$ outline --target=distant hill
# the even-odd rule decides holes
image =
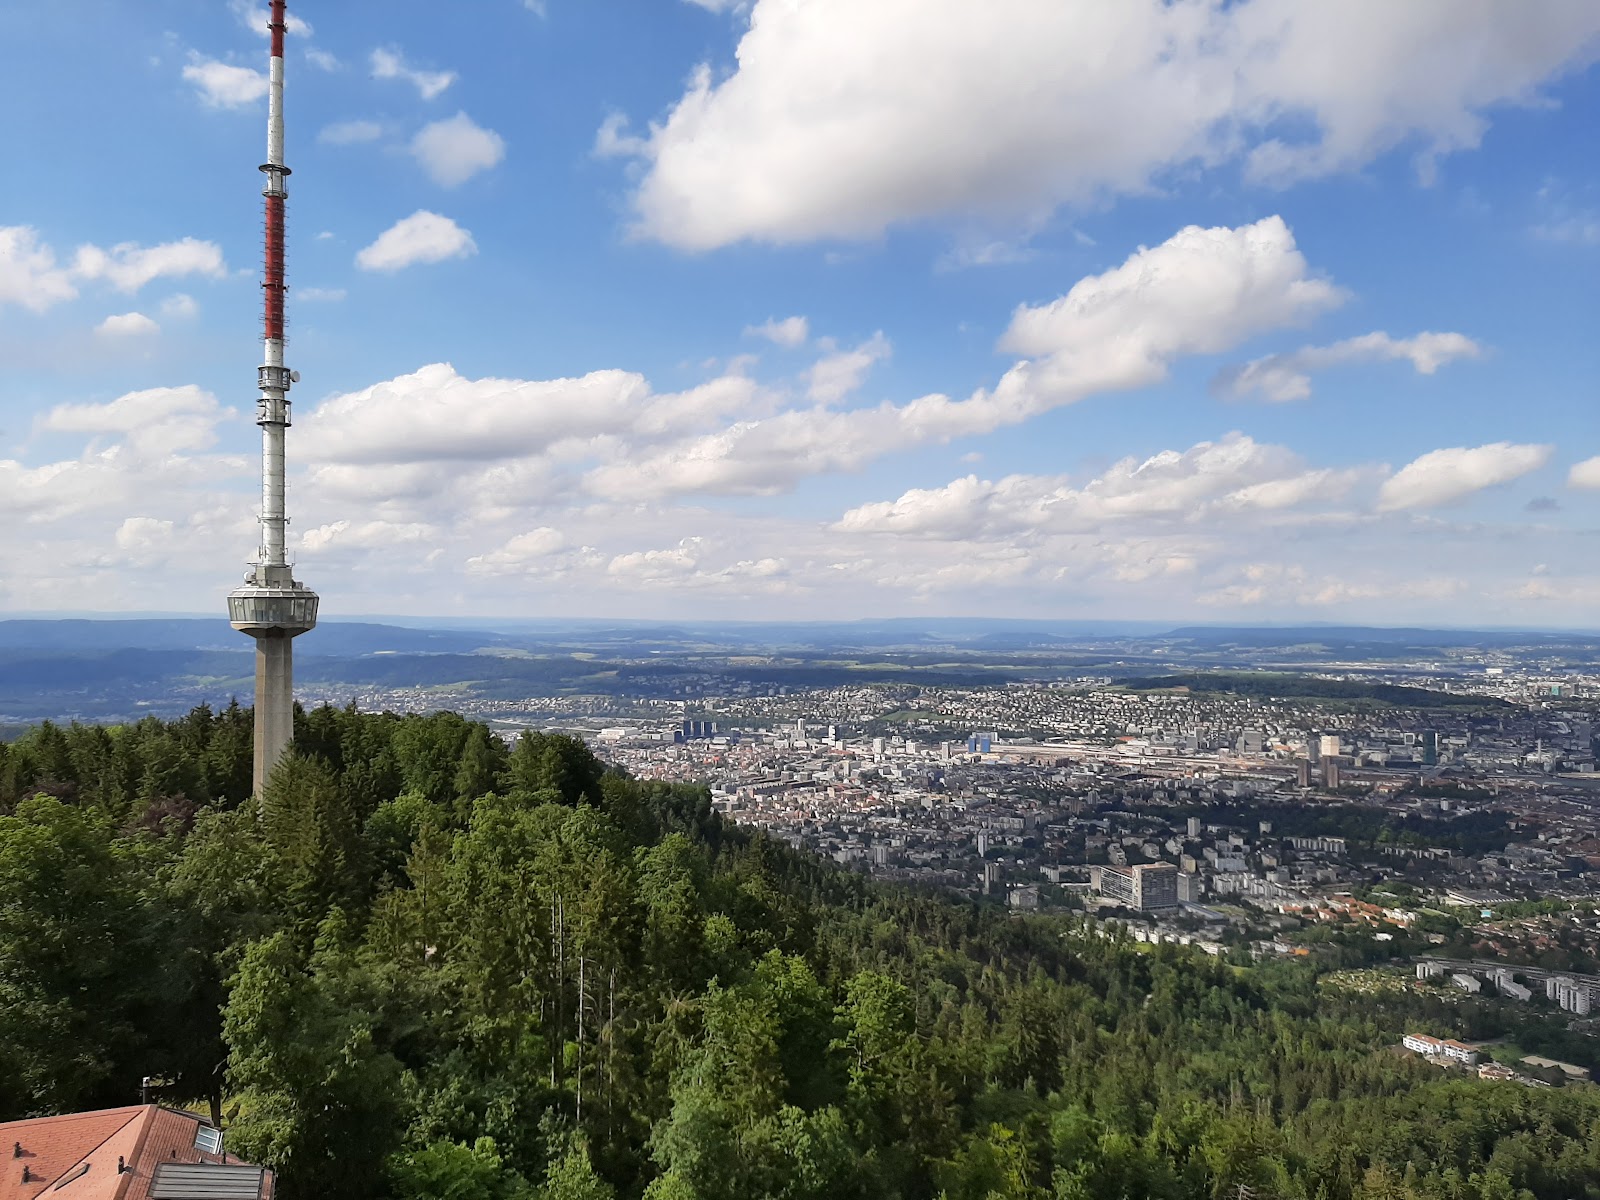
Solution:
[[[196,650],[249,651],[248,640],[233,630],[225,619],[170,619],[86,620],[0,620],[0,652],[11,650],[81,654],[118,650]],[[295,644],[302,654],[347,656],[380,653],[468,653],[474,650],[509,645],[512,639],[497,633],[410,628],[372,623],[330,621],[322,624]]]
[[[749,684],[800,688],[873,683],[964,686],[1091,676],[1198,677],[1183,684],[1248,692],[1433,706],[1481,703],[1455,694],[1409,692],[1387,684],[1294,683],[1290,673],[1316,671],[1322,663],[1363,662],[1376,674],[1388,663],[1429,661],[1464,680],[1481,670],[1453,652],[1462,648],[1497,649],[1522,662],[1563,660],[1575,671],[1600,666],[1600,635],[1316,625],[1289,627],[1164,626],[1149,622],[928,618],[787,622],[521,620],[428,625],[399,617],[396,622],[327,620],[296,643],[296,677],[335,696],[356,689],[450,688],[457,703],[567,694],[682,695],[678,678],[690,672]],[[0,723],[25,724],[45,717],[114,722],[154,712],[172,716],[201,701],[217,705],[252,694],[251,644],[220,617],[36,618],[0,620]],[[1224,684],[1225,673],[1250,672]]]
[[[248,704],[253,686],[252,643],[222,619],[159,618],[120,620],[0,620],[0,722],[22,724],[51,716],[91,721],[120,720],[148,712],[170,715],[202,700],[221,705],[236,696]],[[321,664],[349,665],[356,680],[403,678],[406,682],[438,680],[439,671],[428,666],[440,660],[470,660],[476,651],[505,649],[509,643],[503,636],[484,632],[414,629],[370,623],[327,622],[297,641],[297,674],[311,681],[328,674]],[[453,668],[451,682],[476,676]],[[491,665],[497,661],[491,654],[478,656]],[[422,665],[389,669],[396,662]],[[360,665],[371,664],[364,677]]]
[[[1512,707],[1506,701],[1484,696],[1449,693],[1408,686],[1264,672],[1194,672],[1121,680],[1122,686],[1141,691],[1185,689],[1195,692],[1225,693],[1265,698],[1297,698],[1346,701],[1367,700],[1401,707],[1422,708],[1453,708]]]
[[[1192,626],[1171,629],[1165,636],[1214,646],[1267,647],[1317,646],[1346,648],[1366,646],[1411,647],[1434,649],[1452,647],[1502,647],[1548,645],[1600,647],[1600,634],[1588,633],[1454,630],[1347,626],[1257,627],[1224,627]]]

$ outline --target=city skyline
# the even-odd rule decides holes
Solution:
[[[329,615],[845,618],[900,614],[1592,628],[1600,578],[1586,553],[1600,510],[1600,426],[1592,416],[1600,187],[1584,133],[1596,116],[1600,15],[1584,4],[1549,4],[1534,25],[1506,2],[1305,10],[1276,3],[1092,6],[942,3],[905,39],[903,5],[683,3],[616,10],[499,0],[442,24],[420,4],[393,5],[379,30],[358,13],[304,5],[290,26],[294,366],[303,371],[290,480],[294,554],[328,591]],[[119,579],[141,570],[145,607],[192,612],[236,575],[257,523],[251,399],[238,380],[259,319],[255,227],[241,155],[265,115],[264,8],[174,0],[92,25],[47,7],[0,14],[0,99],[31,115],[0,210],[0,492],[9,510],[0,611],[120,610]]]

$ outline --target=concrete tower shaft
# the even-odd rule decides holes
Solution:
[[[291,172],[284,162],[284,124],[283,117],[285,0],[271,0],[267,161],[260,168],[264,175],[263,362],[258,369],[257,423],[263,430],[261,536],[257,557],[243,585],[228,595],[229,613],[232,627],[257,639],[254,780],[257,795],[293,737],[293,676],[291,639],[315,626],[319,597],[294,579],[287,553],[287,518],[285,495],[285,442],[290,420],[289,389],[298,376],[285,366],[286,228],[287,179]]]

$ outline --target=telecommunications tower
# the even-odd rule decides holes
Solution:
[[[257,423],[263,430],[261,544],[245,583],[228,595],[230,624],[256,640],[253,779],[256,795],[262,794],[272,768],[292,742],[294,705],[291,639],[315,627],[319,597],[296,580],[286,554],[285,469],[285,433],[290,424],[289,388],[299,377],[284,366],[285,248],[286,179],[291,172],[284,164],[283,84],[284,70],[285,0],[271,0],[269,27],[270,34],[268,142],[267,162],[259,168],[265,174],[264,335],[264,363],[258,369],[259,392]]]

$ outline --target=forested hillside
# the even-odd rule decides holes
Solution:
[[[1543,1090],[1450,1076],[1385,1049],[1407,1026],[1451,1033],[1451,1011],[1406,1011],[1420,1001],[1319,991],[1313,966],[1233,966],[1184,949],[1135,947],[1060,918],[1015,919],[998,910],[877,887],[716,818],[703,789],[637,781],[605,771],[579,741],[529,734],[509,753],[486,727],[449,715],[399,717],[320,709],[301,719],[297,749],[259,805],[249,801],[250,715],[236,708],[116,729],[39,727],[0,752],[0,1118],[131,1102],[145,1074],[168,1080],[166,1099],[212,1105],[227,1120],[230,1149],[280,1169],[280,1196],[711,1200],[889,1197],[1361,1200],[1600,1197],[1600,1093],[1590,1086]]]

